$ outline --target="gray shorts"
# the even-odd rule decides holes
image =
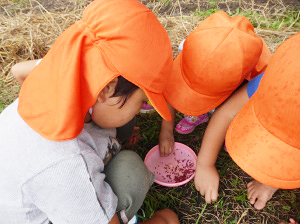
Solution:
[[[130,150],[122,150],[112,158],[105,167],[104,172],[106,175],[105,181],[109,184],[114,192],[118,198],[118,202],[117,211],[122,218],[123,223],[126,223],[126,218],[129,220],[135,215],[141,206],[145,198],[147,193],[154,181],[154,176],[148,169],[145,165],[143,161],[138,154]]]

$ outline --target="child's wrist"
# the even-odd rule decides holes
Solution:
[[[169,128],[170,128],[174,129],[175,123],[173,119],[171,121],[163,120],[162,123],[162,128],[166,128],[164,127]]]
[[[174,126],[170,124],[163,124],[161,128],[161,129],[160,133],[171,134],[173,135],[174,130]]]
[[[215,167],[215,160],[212,160],[198,156],[197,161],[197,162],[196,166],[199,167],[197,166],[202,167]]]

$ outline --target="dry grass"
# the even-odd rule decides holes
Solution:
[[[9,84],[14,80],[8,73],[12,65],[20,61],[40,58],[46,53],[59,34],[81,17],[81,12],[90,0],[62,1],[52,1],[44,6],[40,2],[33,0],[2,0],[0,6],[0,79],[4,85]],[[174,1],[162,0],[147,1],[142,1],[157,14],[159,19],[166,29],[172,42],[175,56],[177,52],[177,46],[204,18],[191,13],[192,8],[194,13],[204,9],[209,9],[210,1],[204,1],[178,0]],[[266,19],[257,18],[257,24],[256,32],[264,38],[272,51],[283,41],[290,36],[297,32],[293,24],[282,31],[261,28],[260,24],[270,20],[277,15],[284,14],[287,10],[283,2],[278,0],[275,4],[271,4],[269,0],[265,5],[254,4],[254,1],[246,2],[248,1],[216,1],[218,8],[225,10],[231,13],[234,7],[238,7],[246,12],[253,9],[253,13],[259,13]]]
[[[246,182],[251,179],[233,163],[228,155],[224,152],[219,155],[217,166],[221,176],[220,191],[220,197],[214,205],[206,205],[203,199],[195,189],[192,182],[182,187],[173,189],[165,188],[155,185],[151,189],[143,206],[148,211],[166,207],[170,207],[178,212],[181,222],[182,223],[277,223],[281,220],[286,220],[290,216],[300,216],[300,191],[279,191],[265,209],[260,212],[254,210],[245,197]],[[18,86],[9,72],[12,65],[21,61],[43,57],[61,32],[81,17],[81,13],[86,5],[90,0],[55,0],[51,1],[43,0],[1,0],[0,7],[0,111],[17,96]],[[154,11],[167,31],[173,45],[174,56],[176,56],[178,45],[205,17],[215,9],[222,9],[234,15],[238,8],[245,15],[249,15],[249,19],[256,24],[256,32],[264,38],[271,51],[275,50],[280,43],[300,30],[297,26],[299,19],[299,10],[293,9],[285,2],[281,0],[256,1],[252,0],[226,0],[222,1],[214,0],[203,1],[197,0],[142,0],[148,7]],[[152,115],[145,120],[144,116],[139,117],[138,122],[141,128],[143,139],[135,148],[143,157],[147,150],[158,142],[159,124],[160,120],[157,115]],[[206,125],[202,125],[193,133],[187,136],[175,135],[176,140],[189,145],[197,151],[201,143],[203,133]],[[272,25],[274,21],[279,21],[278,29],[265,28]],[[289,23],[285,22],[285,18],[289,18],[291,12],[296,14]],[[297,0],[290,0],[291,4],[298,7]],[[182,116],[178,113],[178,119]]]
[[[74,8],[74,10],[69,12],[50,12],[40,4],[38,4],[34,7],[30,5],[21,11],[18,10],[15,12],[10,9],[9,11],[3,7],[4,12],[0,16],[0,67],[1,69],[0,78],[3,84],[9,84],[13,81],[13,77],[9,73],[11,66],[18,62],[26,60],[35,59],[43,57],[60,33],[61,33],[68,27],[81,17],[81,13],[84,7]],[[22,11],[28,12],[26,14]]]

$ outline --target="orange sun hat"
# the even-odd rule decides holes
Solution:
[[[171,44],[166,31],[153,13],[137,0],[95,0],[84,9],[83,18],[67,29],[57,40],[38,66],[30,73],[23,84],[20,92],[18,112],[27,124],[45,138],[52,140],[65,140],[75,138],[83,128],[85,116],[90,107],[94,105],[101,90],[111,81],[120,75],[141,88],[148,97],[154,107],[164,119],[170,120],[171,116],[163,92],[164,88],[172,70],[173,58]]]
[[[165,97],[174,108],[183,113],[189,115],[201,115],[217,107],[243,82],[245,78],[252,78],[259,74],[266,66],[269,61],[271,54],[261,37],[257,36],[254,32],[254,28],[248,19],[242,16],[229,17],[227,13],[223,12],[217,12],[206,19],[187,37],[182,51],[177,57],[174,62],[172,75],[164,92]]]
[[[229,154],[237,164],[247,173],[259,182],[269,186],[286,189],[300,188],[300,116],[299,112],[300,108],[300,65],[299,61],[300,43],[300,34],[297,34],[284,42],[276,51],[272,57],[270,62],[256,92],[238,114],[230,125],[226,135],[226,144]]]

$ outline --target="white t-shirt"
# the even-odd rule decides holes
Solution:
[[[93,123],[86,124],[78,137],[72,140],[57,142],[45,139],[27,125],[17,112],[18,103],[18,99],[0,113],[0,223],[7,224],[23,224],[28,223],[33,224],[48,223],[50,219],[54,223],[88,224],[97,223],[108,223],[115,213],[117,205],[117,198],[108,184],[104,181],[105,175],[102,173],[104,168],[103,160],[104,160],[108,151],[108,145],[110,141],[110,136],[116,136],[115,129],[108,130],[102,129]]]

